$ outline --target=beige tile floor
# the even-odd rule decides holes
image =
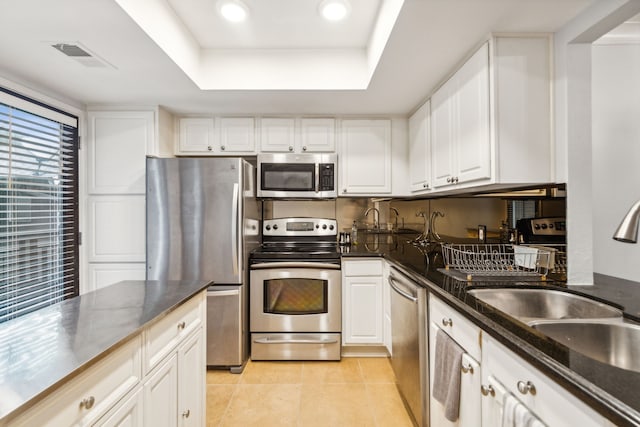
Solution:
[[[408,427],[414,426],[406,411],[396,387],[395,380],[388,358],[344,358],[339,362],[249,362],[242,374],[232,374],[226,371],[207,371],[207,426],[258,426],[262,427],[279,426],[311,427],[316,426],[381,426]]]

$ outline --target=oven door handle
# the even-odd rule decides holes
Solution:
[[[338,270],[341,268],[339,264],[335,264],[315,262],[269,262],[267,263],[260,263],[252,264],[250,268],[253,269],[262,269],[285,268],[301,268],[324,269],[331,269]]]
[[[331,344],[339,342],[337,339],[279,339],[261,338],[259,339],[255,339],[253,343],[264,344]]]

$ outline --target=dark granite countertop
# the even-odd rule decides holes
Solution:
[[[5,417],[15,415],[50,393],[140,332],[146,326],[165,315],[207,287],[210,283],[203,281],[125,281],[64,301],[12,320],[0,324],[0,424]]]
[[[455,279],[438,271],[443,265],[440,244],[419,248],[409,243],[410,237],[399,235],[366,235],[360,244],[352,246],[342,253],[344,257],[382,256],[437,296],[447,302],[496,339],[616,425],[627,426],[640,426],[640,373],[609,366],[589,358],[558,343],[525,324],[467,294],[467,290],[480,287],[545,287],[561,289],[573,293],[587,294],[619,306],[625,311],[625,316],[632,320],[640,319],[640,287],[634,287],[615,279],[596,276],[596,286],[567,287],[563,282],[529,282],[517,285],[512,282],[468,282]]]

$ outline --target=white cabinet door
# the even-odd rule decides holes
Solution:
[[[224,117],[219,119],[220,125],[220,141],[219,145],[220,153],[225,154],[246,154],[255,153],[255,126],[253,117]]]
[[[487,42],[464,64],[456,74],[455,78],[457,85],[457,97],[456,108],[457,116],[454,122],[456,139],[455,148],[456,167],[455,182],[457,184],[491,177],[490,161],[491,149],[490,143],[489,106],[489,48]]]
[[[300,121],[300,143],[299,151],[306,152],[335,152],[335,119],[331,118],[302,118]]]
[[[181,118],[179,121],[179,153],[213,153],[215,141],[214,138],[214,122],[213,118]]]
[[[410,189],[413,192],[420,192],[431,189],[431,165],[430,158],[431,154],[430,139],[430,101],[428,100],[409,118],[409,141],[410,145],[409,149]]]
[[[145,160],[147,153],[152,152],[155,141],[154,130],[154,112],[114,112],[100,111],[88,113],[88,162],[89,194],[145,194]]]
[[[341,172],[339,176],[340,184],[340,195],[344,196],[355,195],[374,195],[391,193],[391,124],[389,120],[381,119],[379,120],[343,120],[340,145],[340,155],[339,159]]]
[[[177,360],[177,355],[174,354],[156,369],[150,376],[144,385],[144,415],[145,425],[157,427],[177,427],[178,423],[178,394],[177,381],[178,377]]]
[[[100,196],[91,196],[88,201],[89,209],[88,226],[89,234],[89,262],[145,262],[146,256],[145,228],[146,214],[144,195],[116,196],[102,195]]]
[[[206,376],[206,367],[203,329],[201,327],[185,341],[178,350],[178,414],[181,427],[200,427],[205,425],[205,391],[203,378]]]
[[[431,102],[431,145],[432,171],[433,175],[432,180],[434,187],[439,188],[453,185],[452,179],[455,175],[454,127],[453,120],[454,114],[453,110],[454,104],[455,83],[453,78],[449,80],[432,95]]]
[[[96,290],[116,283],[125,280],[145,280],[146,276],[146,267],[145,263],[90,263],[88,267],[88,280],[89,284],[82,292],[87,292]]]
[[[141,388],[137,392],[115,407],[95,424],[96,427],[141,427],[144,425],[143,416],[143,394]]]
[[[447,427],[480,427],[481,423],[481,398],[480,389],[482,382],[480,363],[468,354],[463,354],[462,365],[463,369],[460,373],[461,378],[460,395],[460,403],[459,416],[458,420],[453,422],[446,419],[443,405],[430,396],[430,418],[432,426]],[[435,340],[439,327],[433,322],[431,322],[429,334],[429,352],[430,390],[433,390],[435,374],[434,367],[435,363]]]
[[[291,152],[295,151],[295,118],[262,118],[260,122],[260,151],[265,152]]]
[[[343,338],[344,344],[383,344],[383,328],[382,321],[383,317],[382,298],[382,279],[380,276],[362,277],[357,276],[353,277],[345,277],[344,287],[345,305],[343,327],[344,325]]]

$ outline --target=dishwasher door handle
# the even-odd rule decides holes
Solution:
[[[418,301],[418,298],[413,296],[398,288],[396,284],[395,285],[396,281],[391,274],[388,278],[388,281],[392,289],[405,298],[415,303]]]

